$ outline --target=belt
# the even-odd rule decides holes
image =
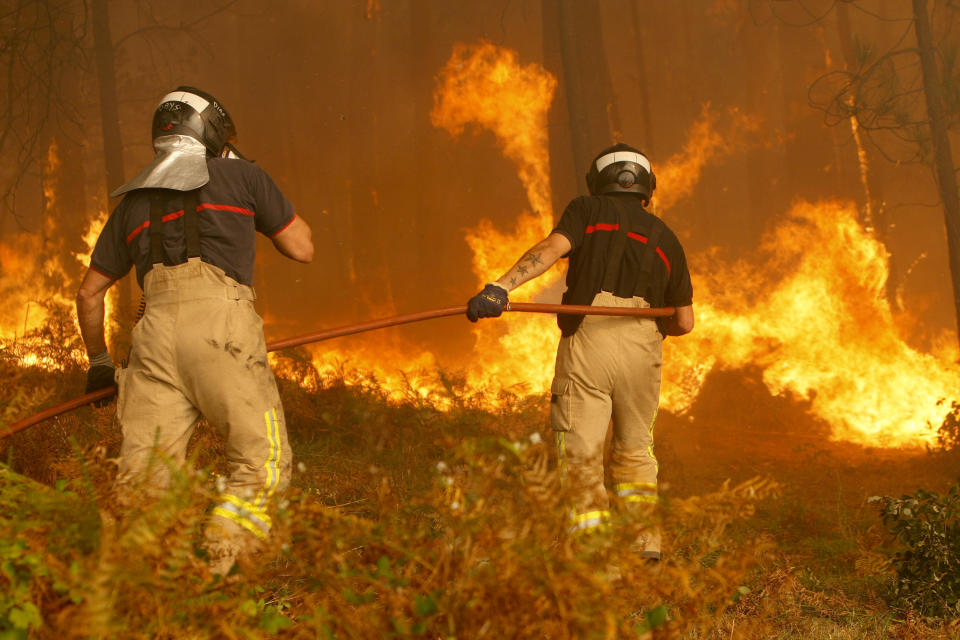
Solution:
[[[206,299],[223,299],[237,301],[241,300],[252,301],[256,300],[255,290],[250,286],[238,284],[219,287],[193,287],[164,289],[145,293],[147,304],[178,302]]]

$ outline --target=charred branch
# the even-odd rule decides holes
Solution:
[[[16,194],[24,179],[37,173],[37,164],[44,152],[41,142],[52,134],[74,130],[79,119],[75,105],[64,99],[63,87],[72,75],[82,71],[85,59],[81,44],[86,33],[85,14],[76,13],[73,3],[48,0],[21,0],[14,9],[4,14],[0,20],[3,35],[0,39],[0,71],[4,76],[0,81],[5,86],[6,94],[0,116],[0,156],[11,160],[1,167],[2,193],[0,205],[0,217],[12,212],[19,226],[24,227],[23,215],[16,211]]]

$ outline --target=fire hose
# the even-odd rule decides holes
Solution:
[[[463,305],[377,319],[271,342],[266,345],[268,352],[291,348],[335,338],[393,326],[418,322],[431,319],[465,314],[467,307]],[[672,316],[676,310],[672,307],[654,308],[599,307],[593,306],[510,302],[505,311],[539,313],[558,313],[590,315],[647,317],[648,318]],[[54,406],[29,417],[13,423],[7,427],[5,433],[0,434],[1,439],[44,421],[86,405],[109,398],[116,393],[116,387],[112,386],[86,394]]]

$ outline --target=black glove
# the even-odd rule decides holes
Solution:
[[[471,322],[477,322],[478,318],[493,317],[499,317],[502,313],[504,308],[508,303],[508,292],[502,287],[493,283],[488,283],[481,292],[471,298],[468,302],[466,315]]]
[[[110,387],[115,386],[114,375],[115,367],[106,365],[94,365],[88,371],[87,382],[85,392],[87,394]],[[94,402],[95,406],[100,407],[104,406],[109,402],[109,398]]]

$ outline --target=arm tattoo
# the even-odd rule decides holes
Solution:
[[[543,261],[540,254],[528,253],[526,257],[530,261],[533,266],[536,266],[543,263]]]
[[[510,280],[511,287],[514,288],[517,286],[517,279],[516,277],[512,277]]]
[[[526,275],[529,269],[521,264],[516,267],[518,273],[522,276]]]

